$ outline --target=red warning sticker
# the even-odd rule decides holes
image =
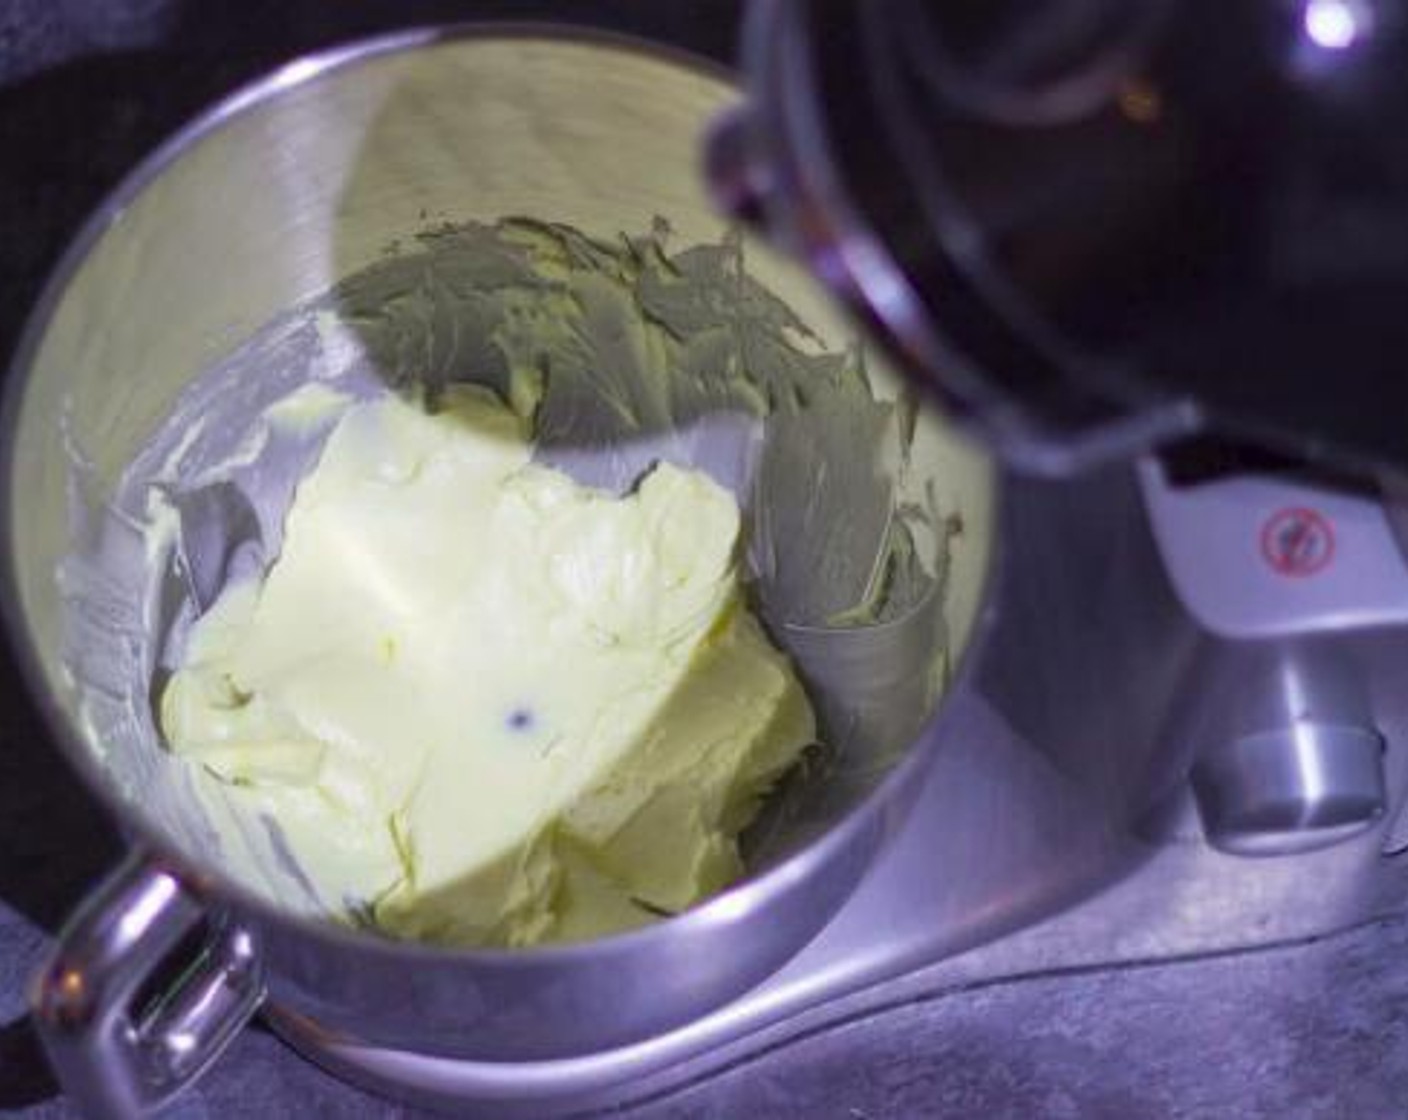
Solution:
[[[1335,548],[1335,538],[1331,522],[1316,510],[1302,507],[1282,508],[1270,516],[1262,526],[1260,542],[1263,559],[1278,574],[1290,577],[1304,577],[1317,574],[1331,563]]]

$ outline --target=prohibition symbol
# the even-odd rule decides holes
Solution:
[[[1307,577],[1322,571],[1330,564],[1334,554],[1335,540],[1332,526],[1328,519],[1313,509],[1296,507],[1280,509],[1263,523],[1260,542],[1262,558],[1272,570],[1286,577]]]

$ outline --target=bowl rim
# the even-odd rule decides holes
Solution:
[[[481,41],[517,41],[615,51],[642,60],[670,64],[741,94],[736,74],[719,62],[678,47],[586,25],[558,22],[484,20],[418,27],[371,36],[300,55],[220,98],[164,140],[119,181],[82,224],[47,275],[38,298],[26,316],[0,391],[0,568],[0,627],[45,730],[123,834],[129,852],[175,875],[202,905],[232,904],[238,919],[251,918],[259,929],[275,929],[333,943],[342,949],[413,963],[470,964],[508,971],[534,970],[578,963],[602,963],[602,956],[628,955],[657,941],[735,925],[768,910],[862,835],[903,789],[921,781],[953,705],[941,701],[899,761],[864,798],[818,836],[765,871],[749,874],[680,914],[638,928],[585,941],[514,948],[452,946],[393,938],[285,909],[203,859],[181,853],[142,813],[140,807],[118,792],[51,687],[23,614],[13,536],[15,433],[34,362],[60,302],[83,263],[123,212],[196,144],[234,120],[318,79],[424,48]],[[964,646],[951,664],[946,697],[966,687],[993,621],[992,593],[1003,561],[1000,547],[1004,486],[992,459],[985,464],[991,529],[974,612]],[[799,948],[834,914],[834,910],[797,942]]]

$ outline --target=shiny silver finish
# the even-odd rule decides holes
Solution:
[[[1301,721],[1238,738],[1201,760],[1194,770],[1195,788],[1210,841],[1225,850],[1253,854],[1293,851],[1338,841],[1371,825],[1384,812],[1386,801],[1381,761],[1384,741],[1373,729]]]
[[[85,1116],[127,1118],[161,1107],[213,1061],[258,1007],[264,996],[262,971],[251,934],[237,925],[211,915],[174,872],[136,854],[89,897],[32,983],[31,1004],[50,1060],[67,1093]],[[138,1002],[172,952],[204,922],[210,926],[194,958],[153,1002]]]
[[[1198,756],[1191,774],[1207,836],[1220,849],[1247,854],[1291,852],[1335,843],[1372,825],[1386,810],[1388,795],[1384,767],[1384,737],[1377,723],[1383,700],[1376,700],[1362,641],[1342,635],[1269,642],[1207,642],[1182,687],[1182,723],[1176,732]]]
[[[1149,458],[1137,468],[1154,535],[1176,593],[1209,635],[1183,686],[1182,721],[1176,733],[1199,758],[1191,774],[1209,841],[1227,851],[1248,854],[1285,853],[1337,843],[1373,825],[1387,807],[1390,789],[1385,774],[1386,737],[1375,683],[1403,656],[1391,638],[1402,631],[1408,599],[1408,571],[1395,527],[1403,515],[1395,502],[1354,488],[1306,485],[1302,477],[1234,473],[1194,483],[1173,481],[1164,465]],[[1397,492],[1391,482],[1384,487],[1390,500]]]
[[[1138,472],[1155,537],[1175,589],[1188,610],[1209,634],[1182,687],[1182,722],[1176,733],[1198,758],[1191,777],[1210,842],[1228,851],[1251,855],[1290,852],[1336,843],[1372,825],[1385,811],[1390,795],[1384,772],[1385,737],[1373,688],[1379,674],[1392,672],[1392,635],[1402,632],[1408,572],[1391,526],[1396,513],[1374,494],[1298,483],[1297,479],[1238,474],[1193,484],[1175,484],[1158,463],[1145,460]]]
[[[1239,643],[1205,637],[1179,689],[1178,716],[1165,730],[1171,748],[1196,754],[1188,797],[1168,806],[1159,835],[1180,838],[1195,836],[1232,855],[1267,857],[1249,863],[1295,865],[1295,856],[1327,849],[1402,851],[1402,814],[1408,775],[1408,701],[1402,689],[1403,666],[1408,663],[1408,634],[1402,626],[1361,629],[1289,642]]]
[[[911,821],[832,928],[775,979],[698,1023],[641,1045],[570,1060],[509,1065],[441,1060],[367,1045],[275,1011],[272,1024],[301,1050],[345,1078],[370,1089],[414,1102],[498,1117],[546,1118],[645,1100],[741,1066],[760,1095],[772,1090],[770,1052],[807,1037],[833,1062],[854,1061],[854,1032],[880,1028],[866,1018],[938,993],[977,987],[997,979],[1143,964],[1298,942],[1400,911],[1408,880],[1408,860],[1385,860],[1376,851],[1384,829],[1374,828],[1347,843],[1309,853],[1250,860],[1223,853],[1193,839],[1128,850],[1134,869],[1116,883],[1048,919],[965,951],[953,915],[1003,905],[1013,920],[1063,873],[1036,853],[1042,829],[1060,827],[1073,887],[1097,857],[1099,829],[1075,822],[1081,802],[1049,803],[1028,835],[1017,838],[989,867],[1012,875],[1010,893],[961,897],[918,889],[937,847],[952,845],[960,828],[981,836],[976,811],[958,827],[943,823],[957,806],[940,791],[953,780],[984,790],[991,776],[1007,787],[1012,773],[1007,738],[989,735],[962,741],[964,748],[944,753]],[[884,982],[850,988],[837,981],[862,966],[901,965],[909,970]],[[903,954],[926,942],[933,950],[928,962],[915,965]],[[1304,998],[1306,979],[1287,976],[1287,999]],[[866,926],[882,915],[894,922],[882,939]],[[1030,893],[1038,866],[1046,877],[1035,895]],[[984,761],[995,745],[999,761]]]
[[[1115,870],[1135,865],[1142,849],[1131,837],[1114,830],[1087,790],[1059,781],[988,700],[971,691],[953,702],[951,749],[940,752],[914,813],[842,912],[794,961],[757,989],[692,1023],[633,1045],[553,1061],[497,1063],[447,1059],[371,1045],[357,1032],[334,1032],[276,1008],[270,1018],[276,1029],[311,1057],[354,1081],[420,1103],[482,1108],[488,1115],[525,1118],[563,1115],[647,1096],[719,1068],[841,1015],[840,1009],[907,982],[905,975],[1042,916],[1059,904],[1077,900]]]
[[[995,980],[1217,954],[1314,938],[1401,910],[1408,884],[1408,855],[1382,856],[1383,848],[1403,849],[1388,815],[1347,831],[1311,827],[1249,859],[1231,851],[1206,827],[1187,776],[1194,742],[1187,682],[1235,690],[1253,675],[1198,676],[1204,661],[1247,670],[1248,661],[1221,661],[1216,640],[1198,632],[1171,597],[1129,483],[1109,474],[1062,486],[1012,484],[1011,557],[996,593],[1003,610],[972,681],[947,712],[950,736],[901,831],[839,914],[802,953],[763,985],[689,1025],[634,1045],[558,1060],[500,1063],[445,1059],[378,1046],[354,1032],[334,1032],[276,1008],[272,1024],[305,1053],[351,1081],[407,1100],[501,1117],[545,1118],[646,1100],[729,1069],[770,1093],[771,1052],[805,1038],[838,1063],[852,1059],[855,1031],[869,1031],[868,1016],[918,999]],[[1300,660],[1302,670],[1319,669],[1327,687],[1309,693],[1316,712],[1347,714],[1351,703],[1383,734],[1384,786],[1397,809],[1408,781],[1408,703],[1396,667],[1408,660],[1408,640],[1400,630],[1356,635],[1353,682],[1323,661]],[[1265,691],[1240,711],[1251,717],[1280,710]],[[1091,641],[1090,620],[1103,608],[1098,640]],[[1288,996],[1301,997],[1301,981],[1288,977]]]
[[[526,951],[459,951],[393,942],[277,909],[227,874],[197,830],[183,824],[179,780],[161,751],[127,750],[129,723],[150,719],[144,681],[102,681],[121,702],[103,726],[83,717],[64,656],[64,620],[73,586],[56,586],[55,570],[84,535],[111,529],[119,546],[140,548],[105,511],[119,474],[195,375],[254,329],[378,258],[390,242],[447,217],[488,219],[524,212],[596,230],[643,230],[657,213],[669,217],[678,245],[717,240],[723,229],[694,180],[697,132],[733,96],[726,83],[678,62],[617,44],[501,32],[486,36],[419,33],[299,62],[226,104],[139,169],[71,250],[28,330],[4,399],[7,610],[32,685],[67,756],[149,853],[181,914],[228,913],[241,953],[257,945],[271,1000],[286,1012],[393,1047],[481,1060],[540,1060],[627,1044],[686,1023],[753,987],[792,957],[840,907],[885,841],[897,832],[948,727],[943,716],[873,780],[815,808],[810,842],[793,845],[747,881],[678,919],[591,944]],[[955,445],[944,483],[963,496],[964,532],[949,579],[946,621],[957,649],[980,639],[992,511],[987,462]],[[207,1056],[253,1007],[213,989],[171,991],[145,1037],[168,1052]],[[61,1069],[82,1093],[109,1060],[102,1040],[49,1011],[49,982],[38,988],[42,1020]],[[751,269],[827,337],[846,337],[807,280],[761,251],[750,256]],[[124,888],[107,896],[64,936],[60,962],[91,945],[93,922],[128,929],[142,900]],[[146,974],[150,958],[124,956],[120,939],[88,967],[93,983]],[[83,671],[99,676],[112,660],[94,656]],[[209,592],[199,569],[190,572],[197,600]],[[118,1092],[97,1079],[95,1093]]]
[[[951,623],[973,648],[955,677],[953,700],[870,795],[814,820],[832,827],[709,904],[666,924],[593,944],[524,952],[457,952],[383,941],[273,909],[159,820],[163,771],[99,753],[75,712],[60,661],[62,604],[52,573],[78,530],[68,513],[99,507],[137,444],[196,373],[257,326],[375,258],[387,242],[437,218],[535,210],[589,228],[641,228],[641,214],[667,213],[682,244],[720,233],[692,177],[695,130],[731,99],[723,83],[620,47],[535,40],[451,40],[422,34],[292,66],[224,109],[144,167],[73,251],[31,329],[5,404],[13,451],[5,488],[10,620],[62,747],[144,845],[175,914],[218,913],[236,933],[211,963],[238,961],[245,984],[172,990],[150,1020],[119,998],[101,1005],[136,1023],[165,1077],[197,1073],[173,1054],[209,1055],[251,1009],[256,945],[275,1024],[337,1071],[418,1099],[538,1117],[661,1090],[813,1028],[910,994],[1009,972],[1204,952],[1323,932],[1378,913],[1407,886],[1401,866],[1380,857],[1387,817],[1320,850],[1246,861],[1213,849],[1187,779],[1194,760],[1266,723],[1198,723],[1241,678],[1199,676],[1229,644],[1199,630],[1167,585],[1129,472],[1105,472],[1073,485],[1026,482],[1007,491],[997,526],[983,468],[955,466],[954,482],[972,499],[965,521],[966,560],[950,591]],[[1363,718],[1336,717],[1381,733],[1391,809],[1408,779],[1401,750],[1408,719],[1396,674],[1404,639],[1390,631],[1353,645]],[[57,1066],[76,1091],[140,1109],[147,1100],[103,1083],[105,1035],[67,1021],[47,994],[63,973],[50,971],[37,996]],[[60,961],[93,942],[89,929],[129,928],[146,895],[122,888],[70,930]],[[762,277],[826,330],[833,322],[795,273],[761,255]],[[95,956],[94,977],[147,975],[153,957]],[[1056,914],[1064,916],[950,963],[945,958]],[[1004,545],[991,596],[984,583],[990,537]],[[772,189],[755,171],[741,199]],[[532,183],[494,168],[533,166]],[[207,579],[195,569],[191,595],[204,597]]]

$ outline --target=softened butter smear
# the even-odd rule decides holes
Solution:
[[[532,459],[528,424],[487,389],[455,384],[443,391],[434,414],[394,394],[350,405],[295,494],[279,556],[264,576],[227,587],[190,631],[183,661],[161,695],[160,719],[171,750],[189,760],[212,819],[273,822],[301,876],[323,905],[393,935],[451,944],[515,946],[599,936],[682,910],[727,884],[741,872],[736,837],[754,816],[762,796],[816,734],[812,709],[789,664],[743,604],[736,566],[741,517],[733,496],[701,473],[660,462],[625,497],[591,489]]]

